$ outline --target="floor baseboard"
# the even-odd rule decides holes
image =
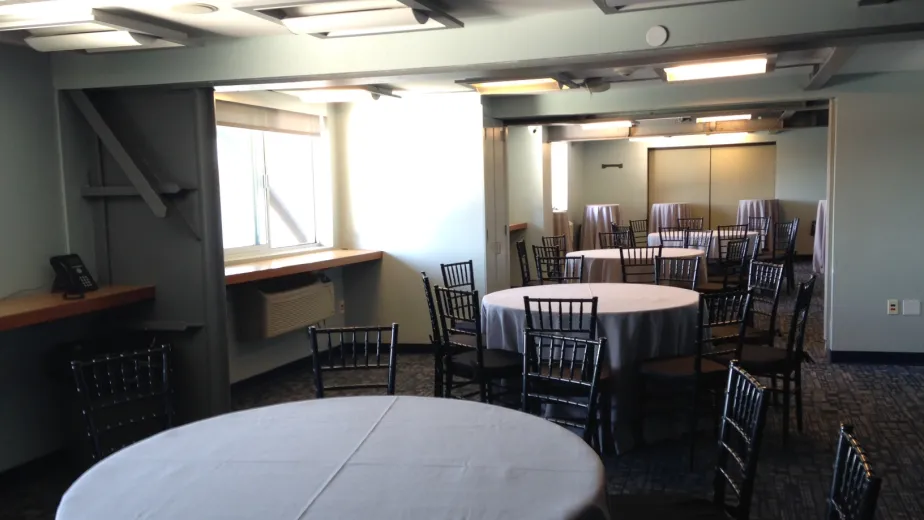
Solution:
[[[893,365],[924,365],[924,353],[883,352],[861,351],[829,351],[829,356],[830,362],[836,364],[841,363]]]

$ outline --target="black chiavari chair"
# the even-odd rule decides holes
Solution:
[[[538,332],[552,332],[566,336],[587,339],[596,339],[598,298],[580,299],[566,299],[532,298],[524,295],[524,304],[526,329]]]
[[[826,520],[873,520],[881,487],[881,478],[875,476],[867,455],[854,435],[852,426],[842,424],[839,431],[832,483],[827,502]]]
[[[794,289],[795,283],[794,260],[796,242],[800,220],[799,218],[795,218],[792,222],[791,230],[788,237],[788,242],[785,254],[784,261],[785,270],[784,271],[784,278],[786,279],[787,289],[787,293],[789,293]]]
[[[685,248],[688,246],[689,232],[688,228],[673,227],[661,227],[659,230],[660,247]]]
[[[709,230],[704,231],[692,231],[688,233],[688,242],[687,247],[697,249],[704,252],[703,259],[704,263],[710,261],[710,257],[713,238],[713,232]]]
[[[520,269],[522,286],[529,286],[537,284],[532,279],[529,264],[528,254],[526,247],[525,240],[518,240],[515,244]]]
[[[612,249],[632,247],[631,237],[630,233],[626,231],[621,232],[603,233],[599,233],[599,240],[601,249]]]
[[[537,280],[542,277],[539,276],[540,264],[540,259],[544,258],[564,256],[556,246],[537,246],[532,246],[537,272]]]
[[[398,324],[385,327],[359,327],[325,328],[309,327],[308,332],[311,349],[317,399],[324,398],[325,392],[372,389],[384,389],[387,395],[394,395],[397,359]],[[367,372],[371,371],[385,371],[385,381],[378,383],[357,383],[332,385],[325,382],[324,373]]]
[[[582,339],[555,334],[528,330],[524,331],[524,352],[522,375],[522,411],[540,415],[544,405],[555,405],[555,409],[567,408],[578,413],[554,413],[543,417],[553,422],[576,432],[601,454],[603,442],[599,435],[599,384],[601,364],[606,346],[606,339]]]
[[[90,442],[92,460],[98,461],[126,446],[172,427],[174,415],[172,396],[171,363],[171,346],[160,345],[141,350],[109,355],[86,361],[74,360],[71,364],[87,435]]]
[[[722,380],[726,367],[721,361],[725,355],[741,355],[746,319],[751,303],[750,293],[745,291],[700,294],[698,316],[698,327],[695,351],[692,355],[655,358],[641,362],[639,370],[641,387],[638,392],[640,415],[636,437],[639,442],[643,441],[643,420],[647,383],[652,382],[683,388],[692,399],[689,420],[691,438],[690,445],[690,466],[692,470],[696,436],[696,428],[701,396],[721,390]],[[734,345],[734,350],[716,351],[716,345],[724,345],[730,342]],[[735,334],[723,335],[718,332],[726,329],[735,329]]]
[[[559,235],[557,236],[542,236],[542,242],[543,246],[548,247],[556,247],[559,251],[559,256],[563,256],[566,252],[566,235]]]
[[[443,349],[441,348],[442,336],[440,329],[439,321],[429,279],[425,272],[421,272],[424,287],[431,327],[430,341],[433,348],[434,364],[434,397],[439,397],[442,395],[444,382],[444,360],[442,354]]]
[[[767,249],[768,245],[767,240],[772,220],[770,217],[751,216],[753,217],[748,217],[748,231],[758,233],[758,237],[757,246],[758,250],[763,251]]]
[[[475,291],[473,261],[469,261],[446,264],[441,264],[441,270],[443,281],[443,287],[453,289],[461,289],[469,291]]]
[[[693,258],[671,258],[657,257],[655,265],[655,285],[664,285],[683,288],[691,290],[697,290],[698,279],[699,275],[699,269],[701,258],[697,256]]]
[[[733,363],[729,368],[725,386],[725,398],[720,422],[717,459],[713,481],[713,495],[711,500],[694,497],[663,494],[641,495],[612,495],[608,496],[611,515],[622,520],[652,520],[657,519],[698,520],[749,520],[756,474],[768,406],[767,389],[752,376]]]
[[[649,227],[648,219],[642,219],[638,220],[630,220],[629,222],[632,233],[632,240],[633,247],[640,247],[647,246]]]
[[[747,265],[750,258],[748,246],[750,242],[748,238],[727,241],[724,252],[724,256],[713,266],[713,270],[722,281],[718,282],[711,281],[700,286],[700,291],[705,292],[725,291],[731,289],[736,289],[744,286]]]
[[[704,226],[704,218],[700,217],[694,218],[678,218],[678,227],[683,229],[687,229],[692,231],[703,230]]]
[[[653,284],[655,281],[655,261],[657,257],[661,256],[662,250],[661,246],[647,247],[623,248],[619,249],[622,266],[623,283],[640,283]]]
[[[439,355],[444,364],[444,380],[443,397],[452,397],[453,390],[472,384],[479,386],[477,392],[462,395],[463,398],[477,395],[482,402],[493,402],[494,398],[493,388],[497,380],[508,378],[516,379],[520,374],[522,366],[522,355],[517,352],[501,349],[485,348],[483,341],[483,330],[479,295],[477,291],[470,292],[443,288],[436,286],[435,291],[442,334]],[[456,383],[456,377],[463,379]]]
[[[582,283],[583,275],[584,257],[547,256],[537,257],[537,274],[540,285],[551,284],[561,284]]]
[[[631,235],[632,234],[632,230],[631,226],[625,225],[627,226],[617,225],[614,221],[611,225],[611,232],[616,233],[625,232]]]
[[[737,225],[717,226],[716,232],[717,236],[718,255],[720,259],[725,258],[729,242],[735,240],[747,239],[748,228],[747,224]]]

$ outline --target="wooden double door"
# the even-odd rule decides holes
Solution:
[[[762,144],[649,150],[649,176],[648,189],[649,205],[659,203],[685,202],[690,204],[693,217],[702,217],[706,228],[735,224],[739,200],[756,199],[775,199],[776,169],[776,145],[772,143]]]

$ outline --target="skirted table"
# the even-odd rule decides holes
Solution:
[[[622,268],[622,262],[619,249],[600,249],[573,252],[568,254],[569,257],[584,257],[583,266],[583,282],[592,283],[623,283]],[[662,249],[661,257],[667,259],[687,259],[700,257],[698,277],[700,283],[705,283],[707,279],[707,261],[702,250],[690,248],[675,248],[667,247]]]
[[[770,224],[766,239],[766,243],[762,244],[761,251],[773,247],[773,239],[776,223],[780,222],[779,217],[780,213],[779,206],[779,201],[776,199],[751,199],[749,200],[740,200],[737,211],[737,216],[736,220],[737,224],[749,224],[749,217],[770,217]]]
[[[661,227],[678,227],[678,218],[690,218],[692,215],[689,203],[657,203],[652,205],[649,221],[649,233],[657,233]]]
[[[482,300],[482,309],[487,345],[500,345],[523,352],[525,321],[524,296],[539,298],[582,299],[598,297],[598,337],[606,337],[608,341],[606,359],[609,368],[608,382],[613,398],[612,415],[616,445],[619,453],[631,449],[633,442],[633,426],[637,413],[637,363],[654,357],[692,354],[695,347],[699,293],[681,288],[643,284],[569,284],[522,287],[487,294]],[[669,424],[655,432],[646,431],[646,439],[665,438],[678,433]]]
[[[711,241],[709,255],[709,259],[716,259],[720,257],[718,239],[718,232],[715,230],[706,230],[702,231],[691,231],[689,234],[691,238],[707,234],[711,235]],[[655,247],[661,245],[660,234],[656,232],[648,234],[648,243],[649,247]],[[758,232],[754,231],[750,231],[745,234],[749,241],[749,248],[758,237]]]
[[[598,205],[589,205],[585,206],[584,219],[581,230],[581,238],[580,249],[596,249],[600,247],[599,238],[599,232],[612,232],[612,223],[620,223],[620,209],[618,204],[602,204]]]
[[[564,235],[566,238],[566,252],[574,251],[574,241],[573,224],[569,219],[567,211],[553,211],[553,235],[558,236]]]

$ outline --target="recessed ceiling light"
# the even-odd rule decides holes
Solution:
[[[218,7],[213,5],[201,3],[189,3],[185,4],[178,4],[171,7],[172,12],[189,15],[202,15],[209,14],[219,11]]]
[[[580,125],[583,130],[603,129],[614,128],[629,128],[633,126],[633,122],[626,120],[619,121],[610,121],[598,122],[582,124]]]
[[[478,93],[485,95],[508,94],[526,94],[552,91],[556,91],[569,88],[568,85],[562,84],[557,80],[553,78],[539,78],[535,79],[530,79],[503,81],[469,83]]]
[[[730,115],[714,116],[702,117],[696,118],[696,123],[723,122],[722,121],[748,120],[752,119],[752,114],[738,114],[736,115]]]
[[[683,81],[760,74],[766,73],[768,61],[766,57],[695,63],[663,68],[668,82]]]

